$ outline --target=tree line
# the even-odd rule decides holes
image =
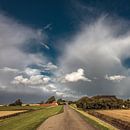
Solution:
[[[50,104],[54,102],[57,102],[58,105],[65,105],[65,103],[66,101],[61,98],[60,98],[56,100],[55,96],[52,96],[48,98],[45,102],[43,101],[42,101],[39,103],[37,104]],[[9,106],[22,106],[23,103],[21,99],[18,99],[12,103],[9,104]],[[27,104],[28,106],[30,105],[28,104]]]
[[[90,109],[119,109],[126,108],[130,108],[130,100],[128,99],[126,100],[120,99],[115,96],[107,96],[103,95],[105,96],[95,96],[90,98],[88,97],[83,97],[75,102],[76,106],[79,108],[81,108],[85,110]]]

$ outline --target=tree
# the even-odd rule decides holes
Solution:
[[[52,96],[49,98],[48,99],[46,102],[47,103],[52,103],[57,100],[54,98],[56,97]]]
[[[56,101],[58,102],[62,102],[63,100],[61,98]]]
[[[64,100],[60,98],[60,99],[57,100],[58,105],[65,105],[66,104],[65,101],[66,100]]]
[[[14,103],[9,104],[9,106],[22,106],[22,102],[21,99],[17,99]]]

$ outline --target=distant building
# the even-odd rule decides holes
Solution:
[[[40,104],[40,106],[58,106],[58,103],[55,101],[52,103]]]

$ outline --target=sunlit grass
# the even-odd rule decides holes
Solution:
[[[63,111],[63,106],[55,106],[57,107],[53,107],[41,109],[34,111],[33,111],[26,113],[13,117],[8,118],[1,120],[0,121],[0,130],[34,130],[44,121],[49,117],[59,113]]]

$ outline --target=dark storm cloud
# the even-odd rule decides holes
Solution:
[[[75,70],[79,68],[83,68],[85,72],[87,77],[93,81],[89,83],[85,82],[79,82],[71,84],[67,84],[71,90],[71,91],[75,91],[80,95],[85,95],[107,94],[114,94],[118,96],[124,97],[128,97],[130,96],[128,92],[129,91],[128,86],[129,78],[128,71],[125,66],[122,65],[122,61],[126,56],[129,57],[130,55],[130,39],[129,35],[130,33],[127,28],[125,33],[121,34],[120,32],[122,27],[121,25],[125,23],[123,22],[118,24],[117,20],[112,19],[106,16],[101,16],[100,18],[88,25],[83,25],[82,29],[65,45],[67,45],[65,50],[63,54],[59,60],[61,68],[67,73]],[[120,34],[122,35],[117,35]],[[108,76],[107,78],[105,77]]]
[[[49,96],[52,95],[69,99],[76,99],[81,96],[88,95],[90,96],[100,94],[114,94],[120,97],[130,97],[130,90],[129,86],[130,82],[130,73],[129,69],[130,65],[130,31],[129,33],[130,25],[126,19],[129,19],[129,9],[127,2],[119,2],[107,1],[107,4],[103,2],[83,1],[66,1],[62,2],[58,0],[58,4],[54,4],[50,1],[45,4],[40,4],[44,1],[36,2],[32,2],[30,7],[30,2],[21,1],[21,3],[15,1],[13,4],[5,1],[5,9],[14,19],[10,17],[0,14],[0,103],[11,102],[17,98],[21,98],[26,102],[36,102]],[[19,23],[16,19],[17,19],[26,24],[26,25]],[[26,14],[26,7],[29,12]],[[44,79],[45,77],[47,81],[45,84]],[[114,14],[118,15],[112,18]],[[101,14],[107,14],[102,16],[100,17]],[[124,10],[122,12],[122,5]]]

